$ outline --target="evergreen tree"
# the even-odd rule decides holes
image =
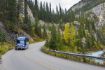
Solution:
[[[16,4],[17,6],[16,0],[11,0],[6,2],[8,3],[7,7],[7,20],[11,21],[12,23],[16,23]]]
[[[10,0],[12,1],[5,0],[5,4],[4,8],[5,6],[4,11],[4,18],[3,16],[4,20],[4,24],[5,22],[4,26],[5,25],[7,30],[9,31],[13,31],[12,32],[16,30],[16,28],[17,22],[16,24],[17,18],[17,13],[16,15],[17,11],[16,8],[17,10],[17,4],[16,0]]]
[[[42,38],[42,33],[41,28],[42,30],[40,23],[39,25],[39,21],[37,19],[35,22],[35,30],[34,31],[37,36],[41,38]]]
[[[6,19],[3,17],[5,17],[4,13],[6,9],[6,0],[2,0],[4,1],[0,0],[0,20],[4,21],[2,20]]]
[[[5,37],[5,33],[4,33],[0,31],[0,43],[1,43],[6,41]]]
[[[23,28],[27,33],[31,34],[32,32],[31,33],[32,28],[31,25],[31,21],[28,15],[27,7],[29,7],[27,5],[28,1],[26,0],[24,0],[24,21]]]
[[[58,26],[57,33],[57,50],[64,50],[63,47],[64,47],[63,42],[63,36],[62,36],[60,28]]]
[[[22,18],[22,14],[24,14],[23,5],[24,0],[18,0],[17,3],[17,28],[19,28],[20,27],[21,28],[22,21],[23,22]]]
[[[45,24],[43,27],[43,37],[44,39],[48,39],[47,30]]]
[[[34,17],[37,18],[38,18],[39,13],[38,15],[39,10],[38,3],[38,2],[39,1],[35,0],[34,11]]]
[[[49,42],[48,43],[48,47],[54,50],[57,50],[58,45],[57,40],[57,32],[55,26],[53,25],[51,29],[51,37]]]

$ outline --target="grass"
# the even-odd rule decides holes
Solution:
[[[9,43],[5,43],[7,42],[3,43],[0,43],[0,58],[1,60],[1,56],[7,52],[8,51],[12,49],[13,47],[13,45]]]
[[[34,38],[34,41],[29,41],[30,44],[43,41],[45,40],[41,38]]]

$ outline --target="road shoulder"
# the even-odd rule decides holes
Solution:
[[[0,70],[2,70],[2,60],[0,58]]]

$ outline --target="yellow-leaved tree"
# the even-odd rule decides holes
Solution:
[[[71,24],[67,23],[65,25],[64,34],[64,38],[66,44],[67,42],[67,45],[70,41],[70,25]]]
[[[64,37],[65,43],[71,46],[72,48],[72,50],[76,50],[76,45],[75,47],[76,42],[75,44],[76,40],[76,29],[74,25],[72,24],[66,23],[65,26],[64,33]]]
[[[70,45],[73,47],[75,47],[76,35],[76,29],[74,25],[72,23],[70,26]]]

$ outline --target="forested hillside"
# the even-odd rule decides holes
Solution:
[[[56,12],[51,8],[51,4],[49,4],[46,2],[38,2],[38,0],[34,0],[36,1],[34,2],[31,0],[29,0],[28,3],[32,11],[35,18],[38,23],[36,26],[35,29],[36,27],[36,34],[39,34],[40,38],[41,37],[45,36],[45,39],[47,39],[46,47],[50,49],[57,50],[67,51],[72,52],[77,52],[84,53],[94,51],[101,50],[105,48],[104,45],[105,45],[104,42],[105,42],[104,40],[105,36],[104,36],[101,28],[98,29],[97,26],[97,22],[98,24],[99,19],[93,12],[89,12],[85,14],[83,13],[80,15],[78,17],[74,11],[70,11],[69,14],[67,10],[63,10],[60,5],[56,7]],[[87,3],[90,4],[92,4],[92,6],[90,5],[90,8],[86,9],[88,10],[103,2],[104,1],[92,1],[94,0],[90,1],[86,0],[87,1],[82,1]],[[43,25],[39,22],[38,21],[41,20],[47,22],[43,24]],[[85,10],[81,8],[81,9],[78,10]],[[87,5],[86,3],[86,7],[88,7]],[[44,26],[44,30],[43,28]]]
[[[49,49],[65,51],[72,52],[86,53],[88,52],[101,50],[105,49],[105,29],[103,26],[99,28],[97,27],[97,23],[99,23],[99,17],[94,14],[94,12],[81,13],[79,16],[76,13],[76,11],[78,12],[85,11],[90,9],[103,2],[105,1],[103,0],[82,0],[83,3],[86,3],[83,7],[75,9],[75,11],[73,10],[71,10],[74,6],[69,10],[71,11],[65,10],[67,9],[63,10],[61,6],[56,6],[56,11],[55,11],[50,7],[52,6],[51,3],[44,2],[40,2],[37,0],[34,1],[30,0],[0,0],[0,21],[3,23],[0,23],[2,25],[3,25],[1,29],[0,27],[0,42],[1,44],[6,43],[11,41],[14,45],[14,41],[16,37],[26,35],[30,37],[35,41],[40,38],[45,40],[47,41],[45,46]],[[32,13],[30,14],[29,13],[29,9],[31,9]],[[30,15],[33,16],[34,17],[30,17]],[[0,51],[1,53],[2,51],[2,50]],[[33,18],[33,22],[32,20]],[[7,39],[8,38],[10,39]]]
[[[1,2],[0,7],[0,20],[4,26],[4,28],[9,34],[10,32],[10,36],[12,34],[16,35],[14,34],[19,34],[19,30],[23,30],[30,34],[28,31],[30,31],[27,29],[31,28],[28,26],[31,26],[30,21],[29,17],[28,19],[27,10],[27,1],[25,0],[26,1],[21,0],[15,1],[17,0],[10,0],[12,1],[4,0],[5,1],[0,0],[0,4]]]
[[[32,43],[33,39],[36,39],[37,37],[34,33],[33,35],[34,31],[33,29],[32,31],[32,22],[34,25],[35,21],[31,21],[31,18],[28,12],[29,10],[28,3],[27,5],[27,0],[0,0],[0,55],[4,53],[8,50],[14,47],[16,38],[19,36],[27,36],[30,40]]]
[[[62,9],[62,8],[60,4],[58,5],[60,6],[56,6],[56,10],[52,9],[51,6],[52,6],[51,3],[43,2],[38,2],[38,0],[34,0],[36,1],[34,2],[31,0],[29,0],[28,3],[28,4],[30,7],[33,13],[34,17],[38,18],[36,19],[42,20],[48,22],[56,22],[54,23],[65,22],[72,21],[74,18],[74,14],[72,11],[69,16],[67,13],[67,10],[65,9],[66,10]],[[71,15],[71,16],[70,17],[70,15]]]

